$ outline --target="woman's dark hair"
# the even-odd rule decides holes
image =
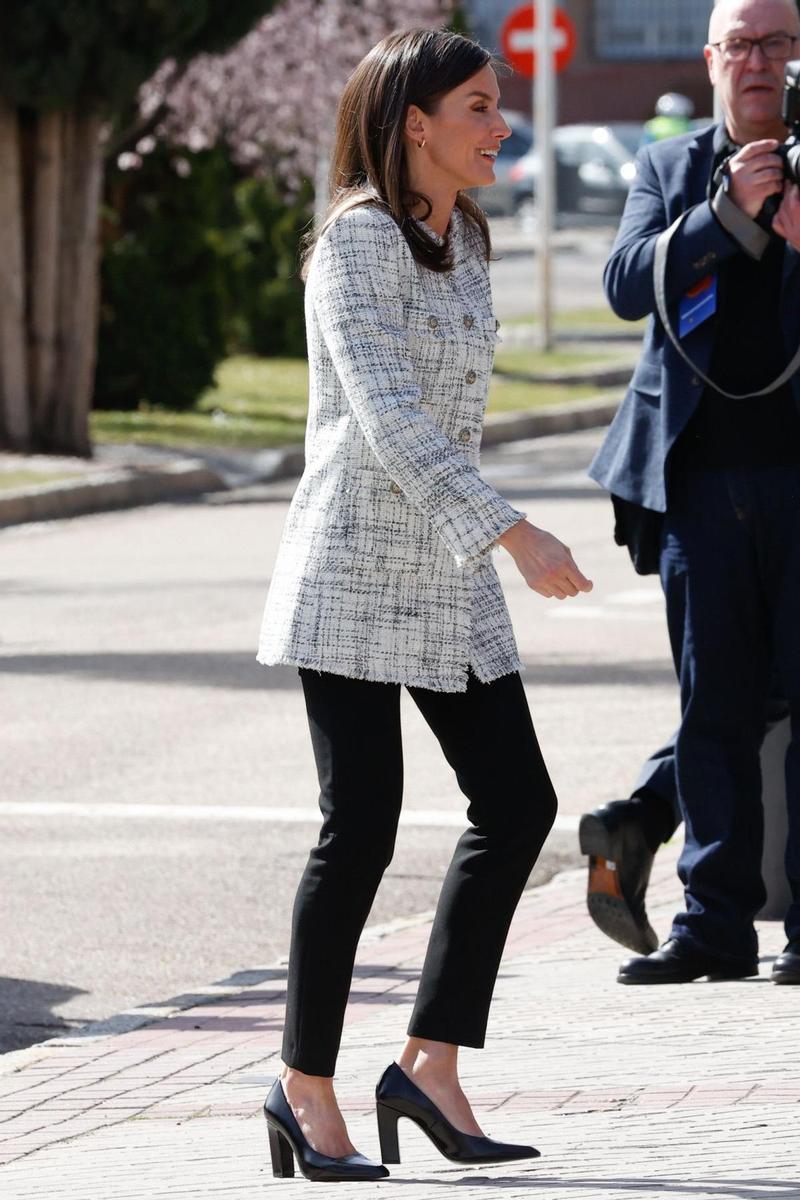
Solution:
[[[434,114],[442,97],[494,61],[490,53],[477,43],[455,33],[424,29],[392,34],[373,47],[351,74],[339,103],[330,175],[330,203],[320,229],[309,237],[304,254],[304,275],[317,238],[347,209],[367,202],[380,203],[394,218],[406,238],[414,258],[424,266],[440,272],[452,269],[452,260],[447,243],[439,244],[422,225],[410,219],[412,210],[421,203],[427,205],[424,221],[433,209],[429,198],[410,189],[404,143],[406,113],[412,103],[428,114]],[[490,236],[485,214],[469,196],[460,191],[455,204],[481,235],[488,260],[491,252]]]

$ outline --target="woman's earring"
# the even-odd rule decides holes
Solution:
[[[426,144],[426,140],[422,138],[417,144],[420,149],[424,148]]]

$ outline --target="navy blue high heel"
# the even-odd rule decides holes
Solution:
[[[540,1157],[540,1152],[532,1146],[503,1143],[486,1137],[467,1134],[455,1128],[444,1116],[435,1104],[413,1083],[397,1064],[392,1063],[384,1072],[376,1088],[377,1116],[382,1161],[388,1163],[400,1163],[397,1123],[401,1116],[413,1121],[426,1134],[433,1144],[446,1158],[459,1163],[494,1163]]]
[[[375,1163],[357,1153],[337,1158],[326,1156],[314,1150],[302,1133],[285,1095],[280,1079],[276,1079],[264,1103],[264,1113],[268,1127],[273,1176],[283,1178],[294,1176],[294,1158],[306,1179],[314,1181],[337,1181],[378,1180],[388,1177],[389,1171],[383,1165]]]

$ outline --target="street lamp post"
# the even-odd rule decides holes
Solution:
[[[554,345],[552,288],[553,284],[552,242],[555,207],[555,169],[553,145],[553,131],[555,120],[555,90],[554,29],[555,7],[554,0],[535,0],[535,64],[533,94],[536,142],[538,147],[539,169],[536,184],[536,212],[538,220],[538,270],[540,326],[540,346],[545,351],[552,350]]]

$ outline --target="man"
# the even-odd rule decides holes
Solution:
[[[800,384],[799,378],[759,399],[751,396],[777,378],[800,343],[800,189],[784,181],[778,143],[786,136],[780,113],[785,63],[800,54],[800,19],[793,0],[723,0],[713,9],[705,57],[726,114],[725,124],[644,148],[604,279],[610,306],[624,319],[650,318],[642,354],[626,398],[591,468],[591,475],[623,502],[664,515],[658,551],[671,644],[681,686],[682,720],[675,747],[675,764],[686,842],[678,867],[686,899],[664,947],[624,963],[617,978],[624,983],[687,982],[700,977],[741,978],[758,971],[758,949],[753,920],[765,898],[760,866],[763,837],[759,761],[774,662],[795,730],[786,763],[789,833],[786,864],[793,898],[786,920],[788,944],[772,970],[775,983],[800,983]],[[670,319],[696,372],[673,346],[657,313],[653,267],[658,236],[685,213],[669,247],[665,287]],[[749,398],[729,399],[700,379],[702,371],[719,389]]]
[[[677,733],[645,762],[629,798],[611,801],[582,816],[579,826],[580,851],[589,857],[587,908],[597,927],[609,937],[639,954],[649,954],[657,948],[658,940],[646,912],[646,893],[656,851],[661,844],[669,841],[682,822],[676,774],[675,751]],[[788,705],[780,695],[777,680],[767,705],[766,732],[788,717]]]
[[[691,119],[694,114],[694,105],[689,98],[679,93],[671,92],[660,95],[655,106],[655,116],[645,123],[642,144],[646,144],[689,132],[691,128]]]

